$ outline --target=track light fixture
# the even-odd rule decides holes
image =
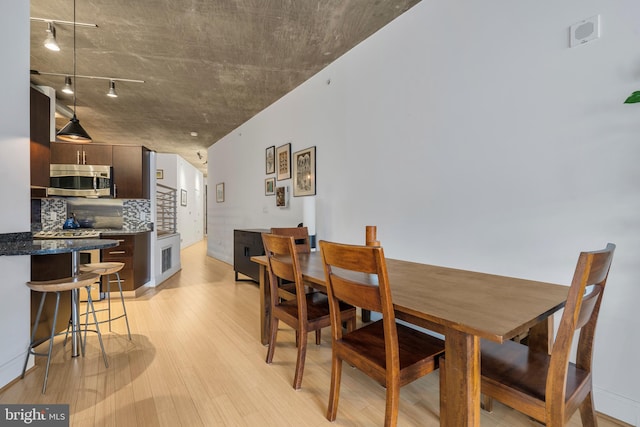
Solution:
[[[109,90],[106,96],[115,97],[119,97],[115,89],[115,82],[144,83],[144,80],[130,79],[106,76],[100,76],[80,75],[74,74],[73,80],[68,74],[62,73],[43,72],[32,69],[29,73],[33,75],[52,76],[65,76],[65,85],[62,91],[69,94],[73,94],[73,81],[81,79],[105,80],[109,81]]]
[[[74,92],[72,84],[72,81],[70,76],[66,76],[65,79],[65,85],[63,89],[62,90],[64,93],[72,95]]]
[[[118,97],[118,96],[115,90],[115,82],[114,80],[110,80],[109,89],[107,96],[114,98]]]
[[[48,49],[54,51],[60,51],[60,48],[57,42],[56,37],[55,25],[51,22],[47,22],[47,35],[44,42],[44,46]]]

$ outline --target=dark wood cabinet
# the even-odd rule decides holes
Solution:
[[[30,166],[31,186],[48,188],[49,184],[50,146],[50,97],[33,88],[30,88]]]
[[[38,255],[31,256],[31,280],[36,281],[60,279],[71,276],[71,253],[64,253],[60,254]],[[51,334],[51,328],[54,316],[56,297],[52,294],[47,296],[36,335],[36,340],[47,337]],[[66,330],[71,314],[71,291],[65,291],[61,293],[58,315],[56,322],[56,333]],[[30,330],[32,330],[40,303],[42,294],[39,292],[31,291],[31,325]]]
[[[102,250],[101,256],[102,262],[123,262],[125,266],[119,273],[121,280],[123,291],[133,291],[142,286],[150,280],[150,267],[149,263],[150,247],[150,232],[117,235],[111,234],[102,236],[102,238],[119,241],[119,245],[115,247]]]
[[[150,198],[150,151],[145,147],[141,146],[113,145],[113,178],[116,188],[115,193],[115,197],[120,198],[141,198],[146,199]]]
[[[96,165],[112,165],[112,145],[90,143],[80,144],[57,142],[51,142],[51,164],[73,164]]]
[[[235,280],[238,281],[238,272],[249,277],[254,281],[259,282],[259,265],[249,259],[253,256],[265,255],[261,234],[271,232],[267,229],[236,229],[234,232],[234,264]]]

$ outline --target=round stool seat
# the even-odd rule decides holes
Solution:
[[[89,263],[80,265],[79,270],[82,272],[90,272],[95,273],[103,275],[113,274],[122,270],[125,264],[121,262],[101,262],[97,263]]]
[[[35,291],[42,292],[58,292],[70,290],[88,286],[90,286],[99,278],[99,274],[87,272],[87,273],[77,276],[47,281],[32,281],[25,283],[29,288]]]

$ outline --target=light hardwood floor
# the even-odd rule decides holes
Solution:
[[[38,364],[22,379],[0,391],[0,403],[65,403],[70,405],[72,426],[299,426],[382,426],[384,418],[384,389],[354,368],[344,367],[337,421],[331,423],[325,419],[329,387],[331,354],[329,329],[323,330],[323,345],[317,346],[310,339],[302,388],[295,392],[292,387],[296,353],[294,332],[285,326],[281,326],[273,364],[265,364],[266,347],[260,345],[258,317],[258,286],[252,282],[235,282],[232,266],[206,256],[206,245],[204,241],[182,251],[182,270],[160,286],[135,299],[126,300],[133,340],[128,341],[123,319],[115,321],[112,334],[102,327],[110,368],[104,367],[95,333],[89,337],[86,357],[70,358],[70,348],[63,348],[61,338],[56,339],[46,395],[40,394],[44,372],[44,358],[38,358]],[[399,426],[439,426],[438,372],[436,372],[402,388],[399,415]],[[537,425],[526,417],[496,402],[493,413],[482,412],[481,425],[486,426],[526,426]],[[600,427],[622,425],[600,418]],[[582,426],[577,413],[569,425],[573,427]]]

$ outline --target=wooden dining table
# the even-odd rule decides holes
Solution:
[[[447,410],[440,422],[441,426],[480,426],[480,339],[486,339],[500,343],[528,332],[528,344],[539,349],[549,350],[553,329],[553,314],[564,306],[568,292],[568,286],[392,259],[386,259],[393,302],[396,317],[420,327],[442,334],[445,338],[445,350],[447,387],[440,393],[446,393]],[[250,259],[260,265],[260,320],[261,342],[267,346],[270,326],[269,288],[266,270],[267,263],[266,256],[255,256]],[[325,278],[320,251],[298,255],[303,278],[307,284],[320,290],[325,289]]]

